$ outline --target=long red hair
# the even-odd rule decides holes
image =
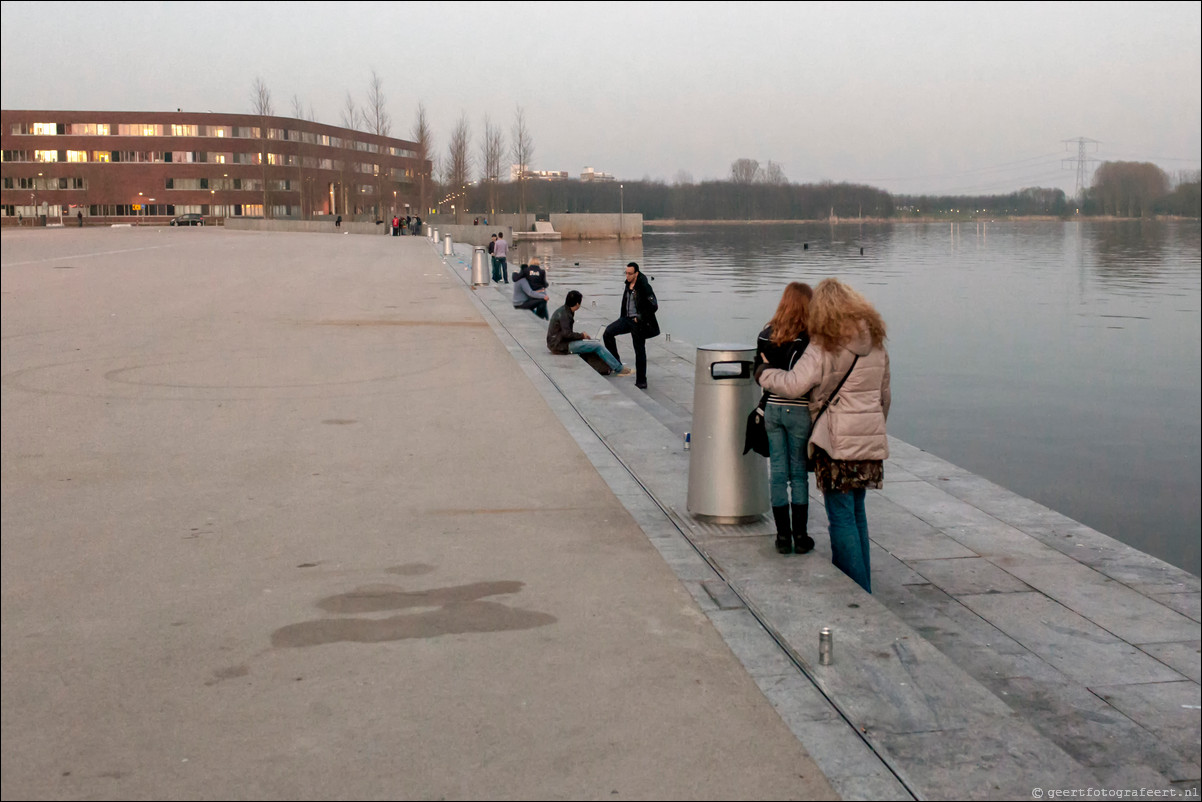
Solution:
[[[803,332],[807,331],[809,319],[809,307],[813,292],[808,284],[800,282],[792,282],[786,286],[773,318],[769,323],[772,331],[771,340],[775,345],[781,345],[795,339]]]

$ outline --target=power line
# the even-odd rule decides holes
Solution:
[[[1061,140],[1067,145],[1073,142],[1077,143],[1078,154],[1076,159],[1065,159],[1066,164],[1076,162],[1076,188],[1075,197],[1080,198],[1086,185],[1086,173],[1089,163],[1099,161],[1087,156],[1087,148],[1092,145],[1095,153],[1099,142],[1085,137],[1079,137],[1075,139]]]

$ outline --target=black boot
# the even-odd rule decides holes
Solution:
[[[792,534],[795,553],[804,555],[814,549],[815,543],[813,539],[808,536],[808,503],[799,505],[792,505],[792,521],[793,525]]]
[[[790,511],[788,506],[772,507],[773,515],[777,531],[775,543],[777,551],[781,554],[790,554],[793,550],[791,539],[790,517],[789,516]]]

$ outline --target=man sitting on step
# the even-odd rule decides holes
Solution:
[[[632,376],[633,370],[625,367],[601,342],[591,339],[586,332],[574,332],[574,314],[582,305],[582,294],[576,290],[570,290],[566,296],[564,305],[558,308],[550,318],[546,339],[548,348],[554,354],[574,354],[581,355],[594,354],[600,357],[613,372],[620,376]]]

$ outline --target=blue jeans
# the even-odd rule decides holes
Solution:
[[[871,594],[869,539],[865,510],[866,489],[859,489],[846,492],[824,492],[824,500],[828,518],[833,564],[855,581],[865,590]]]
[[[808,407],[768,404],[765,409],[765,426],[769,444],[770,460],[770,486],[771,506],[778,507],[794,504],[809,504],[806,454],[811,425]],[[790,503],[790,485],[792,489],[792,499]]]
[[[583,355],[591,353],[600,357],[613,372],[619,372],[623,367],[622,363],[610,353],[608,349],[599,341],[591,339],[573,341],[568,344],[569,351],[573,354]]]

